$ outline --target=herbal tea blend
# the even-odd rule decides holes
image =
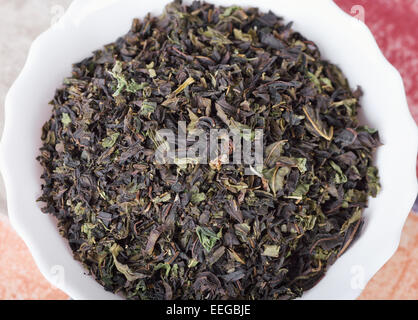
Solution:
[[[43,128],[41,154],[38,159],[44,169],[41,201],[45,204],[42,211],[57,217],[60,232],[68,241],[74,255],[106,290],[122,294],[129,299],[293,299],[314,286],[325,274],[330,265],[346,251],[359,234],[363,223],[362,211],[367,205],[368,196],[375,197],[380,188],[377,170],[372,164],[373,153],[380,144],[377,131],[360,125],[357,119],[361,89],[352,91],[345,77],[337,66],[322,59],[316,44],[306,39],[273,13],[261,13],[257,8],[220,7],[196,1],[188,6],[176,1],[169,4],[161,16],[134,20],[129,33],[73,66],[72,74],[57,91],[52,102],[52,116]]]

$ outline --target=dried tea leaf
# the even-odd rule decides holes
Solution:
[[[196,233],[200,242],[207,252],[210,252],[218,240],[220,240],[222,235],[221,231],[220,231],[216,234],[210,229],[206,227],[202,227],[198,226],[197,228],[196,226]]]
[[[340,233],[344,233],[348,228],[350,225],[356,222],[362,218],[362,210],[359,208],[357,208],[351,217],[345,222],[341,228]]]
[[[378,171],[376,167],[368,167],[367,170],[367,174],[366,178],[368,183],[368,194],[372,196],[372,197],[376,197],[379,192],[381,187],[379,181]]]
[[[275,245],[264,245],[264,253],[263,251],[262,255],[276,258],[279,257],[280,247],[281,246]]]
[[[288,141],[286,140],[281,140],[267,146],[265,150],[265,158],[264,162],[265,166],[269,167],[270,168],[273,166],[275,166],[283,151],[283,145]]]
[[[138,279],[142,279],[148,277],[144,274],[138,273],[132,271],[129,267],[130,266],[120,263],[117,259],[118,254],[119,256],[119,252],[123,250],[118,244],[114,243],[109,250],[113,257],[113,261],[117,270],[123,274],[129,282],[130,281],[134,281]]]
[[[277,167],[263,172],[264,177],[268,182],[271,190],[274,195],[276,195],[277,191],[283,189],[285,183],[285,179],[290,172],[290,168],[288,167]]]
[[[310,188],[311,184],[304,184],[302,183],[297,186],[295,191],[293,192],[291,196],[294,197],[301,199],[307,194]]]
[[[102,147],[105,148],[110,148],[114,146],[120,134],[117,132],[115,132],[110,135],[102,140],[101,143]]]
[[[314,112],[314,111],[310,106],[306,105],[304,107],[303,105],[303,110],[308,120],[308,122],[306,123],[311,130],[313,132],[320,136],[329,141],[331,141],[333,137],[333,127],[331,126],[329,130],[325,127],[325,124],[321,120],[317,112]]]
[[[205,37],[210,39],[210,43],[216,45],[225,45],[232,44],[232,40],[231,42],[226,35],[220,31],[208,26],[206,30],[201,34]]]
[[[302,174],[306,172],[307,170],[306,166],[307,160],[306,158],[294,158],[295,162],[296,160],[296,165],[299,170]]]
[[[61,121],[64,127],[64,128],[68,127],[68,126],[72,121],[69,115],[67,114],[69,113],[63,113],[62,116]]]
[[[235,39],[240,40],[244,42],[251,42],[252,40],[252,36],[249,34],[243,33],[241,30],[234,28],[233,31]]]
[[[336,184],[346,183],[348,180],[346,176],[342,171],[342,170],[334,161],[330,160],[330,164],[331,166],[336,172],[334,180]]]
[[[193,193],[191,197],[191,201],[193,204],[197,204],[205,200],[206,200],[206,194],[204,193]]]
[[[171,196],[170,193],[166,193],[158,197],[156,197],[151,201],[156,204],[170,201],[171,200]]]

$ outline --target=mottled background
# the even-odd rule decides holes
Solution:
[[[414,119],[418,123],[418,0],[334,0],[342,9],[366,23],[373,33],[385,56],[401,72],[407,93],[409,106]],[[59,19],[72,0],[0,0],[0,133],[3,129],[4,99],[7,91],[22,69],[31,43],[35,37]],[[0,299],[69,299],[64,293],[50,285],[39,272],[26,246],[11,227],[6,216],[7,212],[4,188],[0,180]],[[400,245],[396,253],[367,285],[359,299],[418,299],[418,214],[411,213],[404,227]]]

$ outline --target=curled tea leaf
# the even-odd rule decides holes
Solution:
[[[155,102],[145,101],[147,100],[143,101],[141,105],[140,114],[149,118],[149,117],[155,110],[157,105]]]
[[[367,169],[367,173],[368,191],[369,189],[368,194],[374,197],[376,197],[379,192],[381,187],[379,181],[378,171],[377,168],[373,167],[368,167]]]
[[[348,228],[348,227],[362,218],[362,211],[360,208],[356,208],[355,212],[353,214],[343,225],[340,231],[340,233],[344,233]]]
[[[277,166],[276,168],[270,169],[266,171],[264,171],[263,175],[267,180],[269,184],[271,191],[275,196],[278,191],[283,189],[285,183],[285,179],[290,172],[290,168],[288,167],[281,167],[281,168]]]
[[[193,204],[197,204],[205,200],[206,200],[206,194],[204,193],[194,193],[193,195],[192,193],[191,201]]]
[[[110,249],[109,250],[113,257],[113,259],[115,266],[119,272],[120,272],[125,276],[128,281],[134,281],[138,279],[142,279],[147,277],[147,275],[140,273],[134,272],[130,269],[128,265],[120,263],[117,259],[117,257],[122,249],[118,244],[114,243]]]
[[[342,170],[334,161],[330,160],[330,164],[332,168],[336,171],[335,177],[334,179],[336,184],[346,183],[348,180],[346,176],[342,171]]]
[[[304,107],[303,105],[303,110],[309,122],[309,123],[313,130],[312,131],[314,132],[325,139],[329,141],[331,141],[333,137],[333,127],[331,126],[329,130],[330,131],[326,130],[325,125],[320,119],[319,115],[316,112],[315,114],[314,110],[310,107],[306,105]]]
[[[301,199],[307,194],[310,188],[311,184],[304,184],[302,183],[297,186],[295,191],[293,192],[291,196],[294,197]]]

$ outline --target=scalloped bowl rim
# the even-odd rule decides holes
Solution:
[[[361,22],[345,13],[330,0],[315,1],[307,0],[295,0],[290,3],[286,0],[245,0],[239,2],[242,7],[255,6],[266,12],[269,8],[287,21],[294,21],[294,29],[316,42],[324,56],[341,67],[352,85],[360,84],[366,93],[362,99],[363,111],[368,124],[379,129],[384,145],[377,150],[376,162],[381,174],[382,190],[376,199],[370,199],[369,206],[365,211],[366,222],[360,237],[346,253],[340,257],[318,284],[303,295],[302,299],[354,299],[360,294],[363,287],[394,253],[398,247],[402,228],[418,191],[415,175],[415,162],[418,144],[418,130],[409,112],[402,80],[397,70],[385,59],[368,28]],[[72,63],[79,61],[104,44],[112,42],[128,31],[132,18],[144,16],[148,11],[157,15],[168,1],[158,0],[141,4],[134,0],[126,0],[123,7],[118,4],[121,0],[75,0],[58,23],[52,26],[35,40],[30,49],[24,68],[7,94],[5,106],[5,125],[0,148],[0,167],[6,187],[9,217],[12,225],[25,242],[42,274],[53,284],[75,299],[121,299],[116,295],[105,291],[83,268],[80,263],[74,260],[69,246],[57,231],[55,219],[42,214],[35,200],[40,194],[40,165],[34,160],[40,146],[40,128],[49,117],[50,111],[45,106],[64,77],[70,73]],[[231,0],[208,1],[218,5],[231,5],[238,2]],[[390,116],[391,106],[396,106],[396,116]]]

